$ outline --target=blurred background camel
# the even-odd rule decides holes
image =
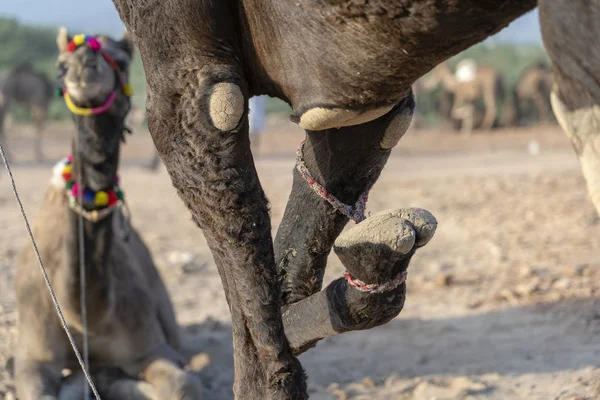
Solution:
[[[43,160],[42,143],[42,136],[48,113],[48,108],[53,98],[54,91],[52,84],[45,74],[37,70],[29,63],[22,63],[12,68],[0,83],[0,141],[4,146],[8,156],[11,154],[6,142],[5,137],[4,123],[11,104],[15,103],[24,106],[29,110],[32,121],[35,125],[36,133],[34,148],[36,159],[38,162]]]

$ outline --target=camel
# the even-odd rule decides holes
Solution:
[[[83,326],[80,304],[81,288],[79,262],[84,261],[89,340],[89,354],[92,373],[100,377],[107,375],[109,370],[118,370],[117,379],[98,379],[99,389],[108,399],[119,400],[155,399],[176,400],[201,398],[201,386],[195,378],[181,369],[184,361],[177,351],[180,339],[174,311],[164,284],[154,264],[149,250],[122,211],[123,199],[117,176],[120,148],[130,103],[127,85],[128,68],[134,47],[130,38],[126,37],[118,41],[105,36],[90,37],[79,35],[70,38],[66,30],[61,28],[57,40],[60,54],[58,59],[65,101],[72,113],[77,132],[72,142],[72,157],[57,164],[45,195],[34,231],[39,250],[68,324],[81,350]],[[81,400],[85,385],[62,385],[62,369],[78,370],[77,362],[49,297],[32,249],[26,247],[19,256],[16,267],[16,288],[20,321],[16,359],[16,384],[20,400]],[[79,218],[83,218],[83,256],[79,250]]]
[[[347,0],[112,0],[138,47],[146,73],[149,129],[176,190],[203,232],[219,269],[232,318],[235,376],[234,391],[236,399],[307,399],[306,374],[296,356],[325,336],[386,323],[403,309],[398,297],[407,287],[397,274],[406,270],[409,259],[405,256],[401,267],[389,269],[390,262],[380,262],[385,248],[378,239],[400,231],[363,220],[367,194],[383,169],[391,151],[407,129],[415,106],[410,85],[437,65],[496,32],[536,6],[537,0],[478,1],[474,0],[351,1]],[[558,70],[553,106],[576,145],[595,205],[600,208],[600,168],[594,119],[600,93],[594,74],[599,56],[590,48],[598,36],[599,1],[540,0],[547,47]],[[274,241],[271,236],[268,202],[261,187],[250,151],[247,115],[248,98],[264,94],[284,100],[292,107],[291,119],[306,131],[306,142],[299,148],[290,197]],[[348,265],[348,274],[321,290],[328,254],[349,219],[362,222],[353,229],[373,228],[359,234],[345,255],[354,255],[359,262]],[[399,226],[418,237],[424,225],[433,231],[432,217],[422,226],[398,211]]]
[[[4,136],[4,120],[12,102],[26,106],[29,110],[36,129],[35,149],[35,153],[37,161],[43,161],[42,141],[42,137],[49,106],[54,97],[54,87],[45,74],[35,70],[30,63],[23,63],[12,68],[2,82],[0,89],[0,140],[3,144],[8,157],[11,155]]]
[[[552,110],[550,100],[550,95],[553,83],[552,70],[543,62],[536,62],[522,72],[513,91],[513,97],[514,109],[516,113],[514,117],[514,125],[523,125],[524,114],[523,105],[527,102],[531,103],[535,108],[537,114],[536,116],[539,121],[543,123],[548,123],[552,121]]]
[[[503,78],[495,68],[487,66],[478,66],[472,59],[463,59],[458,64],[454,75],[446,62],[439,64],[432,72],[431,76],[424,82],[424,86],[430,90],[441,84],[448,91],[454,94],[454,100],[450,115],[453,119],[462,121],[462,131],[469,136],[476,125],[477,107],[476,100],[483,99],[485,111],[481,123],[481,128],[488,131],[492,129],[497,119],[497,101],[504,102],[504,89]]]

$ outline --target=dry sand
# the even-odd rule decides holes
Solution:
[[[367,332],[355,332],[325,340],[300,357],[309,376],[311,399],[541,399],[600,399],[600,221],[586,196],[585,184],[570,144],[556,126],[462,137],[444,131],[410,132],[399,144],[370,196],[369,211],[373,214],[384,209],[415,206],[430,210],[440,222],[436,237],[414,257],[409,270],[407,302],[402,313],[387,325]],[[230,399],[233,376],[230,319],[218,273],[204,239],[176,194],[163,167],[155,175],[138,166],[152,154],[148,133],[140,129],[123,149],[122,185],[128,197],[135,224],[150,247],[173,298],[185,339],[185,351],[212,399]],[[0,398],[13,398],[12,356],[17,318],[12,284],[14,256],[28,241],[4,171],[0,181]],[[295,148],[303,134],[284,120],[272,118],[256,165],[270,201],[275,233],[290,190]],[[31,127],[16,126],[9,138],[19,161],[14,172],[29,218],[35,220],[52,164],[40,166],[31,162]],[[67,153],[70,124],[52,124],[44,149],[53,161]],[[339,261],[332,255],[326,275],[327,282],[343,273]]]

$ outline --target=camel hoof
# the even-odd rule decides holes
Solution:
[[[170,381],[168,385],[161,389],[159,398],[166,400],[200,400],[203,398],[202,393],[202,386],[196,377],[188,373],[183,373]]]
[[[392,274],[403,270],[408,266],[408,262],[417,248],[422,247],[430,241],[434,234],[437,227],[437,222],[434,216],[426,210],[415,208],[388,210],[377,214],[369,218],[340,235],[334,244],[334,250],[343,264],[356,278],[371,283],[381,283],[389,280]]]

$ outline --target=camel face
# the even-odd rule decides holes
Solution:
[[[101,51],[86,45],[80,45],[74,49],[68,49],[71,39],[65,29],[61,29],[57,38],[58,47],[60,52],[57,63],[62,72],[62,77],[64,89],[78,106],[96,107],[103,105],[114,91],[119,91],[123,76],[127,76],[132,54],[133,45],[127,36],[120,41],[116,41],[104,36],[97,37],[101,47]],[[115,62],[117,68],[107,59],[106,55]]]

